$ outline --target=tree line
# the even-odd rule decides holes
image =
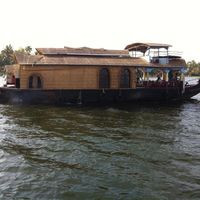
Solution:
[[[16,50],[13,49],[12,45],[8,44],[10,45],[7,45],[2,51],[1,49],[0,56],[0,71],[2,72],[4,69],[5,65],[9,65],[16,64],[16,61],[14,55],[15,52],[19,52],[24,53],[30,55],[32,53],[32,49],[31,46],[27,46],[24,48],[20,48]]]
[[[188,62],[187,63],[187,67],[188,71],[187,69],[187,75],[192,76],[200,76],[200,62],[197,63],[197,62],[193,60]]]
[[[32,54],[32,48],[31,46],[27,46],[23,48],[20,48],[16,50],[13,49],[12,45],[8,44],[2,51],[1,49],[0,56],[0,71],[2,72],[4,70],[4,66],[7,65],[16,64],[15,57],[14,59],[14,54],[15,52],[19,52],[24,53],[30,55]],[[189,76],[200,76],[200,62],[197,63],[197,62],[193,60],[188,62],[187,63],[187,67],[188,69],[186,74]]]

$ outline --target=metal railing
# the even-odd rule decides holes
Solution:
[[[161,80],[163,81],[140,81],[136,83],[137,88],[138,87],[149,88],[178,88],[182,87],[183,81],[167,81]]]
[[[133,57],[151,57],[149,58],[158,57],[165,57],[176,56],[181,57],[183,53],[184,52],[176,51],[152,51],[152,50],[144,54],[140,52],[134,51],[133,51],[129,54]]]
[[[149,54],[150,57],[164,57],[173,56],[177,56],[181,57],[182,56],[182,52],[178,51],[151,51]]]

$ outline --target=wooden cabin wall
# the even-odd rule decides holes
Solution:
[[[5,68],[7,76],[12,75],[10,76],[14,75],[17,79],[19,77],[19,73],[20,65],[18,64],[15,64],[11,65],[6,65]]]
[[[40,75],[42,78],[43,85],[43,89],[99,89],[99,70],[105,67],[94,66],[58,66],[21,66],[20,71],[20,86],[23,90],[28,88],[28,80],[31,75],[36,74]],[[110,75],[110,88],[113,89],[118,89],[120,86],[120,73],[123,67],[106,67],[109,71]],[[131,88],[135,88],[136,86],[136,76],[135,69],[136,68],[132,67],[127,68],[131,71]]]
[[[136,74],[136,68],[130,68],[131,74],[131,88],[136,88],[137,79]]]

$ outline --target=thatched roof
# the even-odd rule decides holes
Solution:
[[[143,53],[144,53],[149,49],[151,48],[152,49],[164,48],[167,49],[170,47],[172,47],[172,45],[167,44],[151,43],[134,43],[127,45],[125,48],[125,50],[132,51],[139,51]]]
[[[101,57],[97,56],[91,56],[63,55],[28,55],[20,53],[16,53],[15,56],[17,63],[21,65],[30,65],[34,66],[43,65],[49,66],[49,65],[53,66],[57,66],[61,65],[66,66],[126,66],[149,66],[148,62],[141,58],[133,58],[129,56],[125,57],[119,57],[121,56],[116,57],[112,57],[102,56]]]
[[[116,50],[98,49],[94,49],[86,47],[79,48],[75,48],[66,47],[62,48],[36,48],[37,52],[41,55],[49,55],[47,56],[54,55],[66,55],[83,56],[97,56],[102,57],[106,56],[111,57],[129,57],[129,51],[127,50]]]

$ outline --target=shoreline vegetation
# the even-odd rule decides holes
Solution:
[[[197,62],[193,60],[188,62],[187,63],[187,68],[188,70],[186,75],[194,77],[194,76],[198,76],[196,77],[200,76],[200,62],[197,63]]]
[[[15,57],[14,59],[14,54],[15,52],[19,52],[24,53],[29,55],[34,54],[36,54],[36,51],[35,53],[31,50],[33,50],[31,46],[27,46],[23,48],[20,48],[16,50],[14,50],[11,44],[7,45],[6,46],[4,49],[0,50],[0,75],[3,75],[5,73],[4,69],[5,65],[7,65],[16,64]],[[200,62],[197,62],[194,60],[187,62],[187,71],[186,76],[196,77],[200,76]]]
[[[4,49],[0,50],[0,75],[2,75],[6,72],[5,71],[4,69],[6,65],[9,65],[16,64],[16,61],[14,55],[15,52],[19,52],[24,53],[29,55],[33,54],[32,51],[32,50],[31,46],[27,46],[24,48],[20,48],[16,50],[14,50],[11,44],[7,45],[6,46]]]

